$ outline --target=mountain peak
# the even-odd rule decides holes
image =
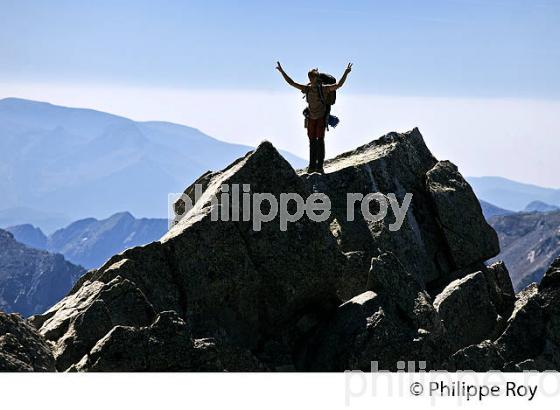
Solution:
[[[202,349],[185,349],[215,340],[216,355],[223,358],[221,370],[340,370],[369,367],[372,360],[382,360],[381,367],[392,370],[404,356],[441,363],[452,355],[441,319],[449,328],[464,329],[478,314],[484,322],[475,332],[459,332],[452,338],[456,348],[483,341],[495,333],[497,313],[509,318],[515,298],[503,294],[509,291],[507,271],[500,265],[478,273],[484,261],[498,252],[495,232],[486,224],[473,191],[452,163],[434,159],[417,132],[403,134],[391,133],[386,138],[345,154],[343,161],[322,176],[296,173],[269,141],[263,143],[222,170],[206,173],[194,181],[205,187],[195,206],[161,240],[114,255],[102,266],[87,273],[64,300],[44,316],[36,318],[40,332],[59,348],[54,352],[58,370],[199,370],[207,358]],[[285,193],[295,193],[306,199],[312,192],[325,194],[332,200],[332,220],[316,221],[303,215],[285,230],[277,217],[255,229],[255,211],[249,213],[254,220],[213,219],[212,198],[222,196],[222,184],[249,184],[253,192],[268,193],[278,200]],[[393,193],[400,204],[406,192],[414,192],[414,203],[402,228],[392,233],[389,222],[370,223],[358,207],[354,220],[345,219],[347,193]],[[159,357],[141,363],[133,357],[145,357],[146,340],[157,340]],[[437,308],[431,299],[453,281],[471,273],[472,280],[460,281],[443,292]],[[443,346],[439,356],[424,357],[430,346]],[[89,313],[93,307],[103,312],[103,318]],[[239,211],[243,216],[249,203],[242,202]],[[182,359],[175,360],[179,344]],[[193,194],[192,183],[184,194]],[[475,297],[476,303],[463,302]],[[227,304],[220,303],[227,294]],[[70,319],[67,312],[77,312]]]
[[[135,220],[135,218],[131,213],[127,211],[122,211],[124,212],[119,212],[112,215],[107,219],[109,220]]]
[[[15,239],[19,242],[26,244],[26,245],[36,249],[46,249],[47,245],[47,238],[40,228],[38,228],[30,224],[23,224],[6,228],[6,230],[13,234]]]
[[[553,205],[547,203],[542,201],[537,200],[531,202],[525,207],[524,211],[527,212],[553,212],[559,210],[560,210],[560,207]]]

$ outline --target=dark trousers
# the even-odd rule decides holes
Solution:
[[[310,154],[309,157],[309,167],[308,167],[310,171],[317,171],[322,170],[324,161],[325,153],[325,147],[324,138],[319,139],[315,138],[310,138],[309,141]]]
[[[309,158],[309,171],[322,171],[325,154],[325,149],[324,140],[326,124],[325,121],[325,117],[317,119],[313,119],[309,118],[307,121],[307,132],[309,140],[310,153]]]

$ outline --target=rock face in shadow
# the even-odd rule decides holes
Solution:
[[[500,352],[505,359],[516,366],[515,370],[543,370],[558,369],[560,365],[560,282],[557,278],[560,274],[560,258],[557,258],[546,272],[539,286],[535,284],[531,285],[519,293],[514,310],[508,321],[507,327],[496,343]]]
[[[481,261],[497,255],[500,250],[497,234],[486,222],[479,202],[470,186],[458,171],[457,167],[449,161],[439,161],[426,175],[426,184],[436,211],[438,222],[444,234],[454,268],[461,269]]]
[[[23,321],[19,315],[13,314],[5,314],[0,312],[0,372],[7,371],[13,372],[26,371],[38,371],[42,372],[55,370],[55,361],[51,351],[44,338],[31,326]]]
[[[372,368],[397,370],[405,360],[423,362],[425,368],[458,370],[465,366],[514,368],[553,366],[558,337],[555,270],[540,287],[515,297],[505,265],[485,266],[484,261],[498,252],[495,234],[485,221],[473,192],[451,163],[437,161],[428,150],[418,129],[402,134],[393,133],[326,162],[326,175],[297,173],[267,141],[220,172],[207,172],[184,191],[195,206],[188,210],[183,199],[174,205],[180,213],[175,225],[160,241],[127,250],[82,277],[67,296],[47,312],[28,320],[50,344],[58,371],[336,371]],[[328,194],[332,213],[324,222],[314,222],[305,215],[282,230],[277,217],[255,230],[250,204],[240,201],[239,216],[221,202],[248,183],[251,193],[265,193],[278,200],[282,193],[296,193],[306,200],[312,192]],[[409,194],[413,196],[401,229],[394,230],[395,217],[391,211],[383,221],[371,222],[364,215],[377,212],[374,205],[363,210],[358,200],[351,203],[355,219],[347,220],[347,193],[366,195],[377,193],[400,205]],[[539,342],[528,350],[518,339],[529,325]],[[295,202],[287,202],[290,214],[296,213]],[[267,214],[271,203],[263,201],[261,211]],[[222,214],[221,220],[212,220],[215,213]]]
[[[325,165],[325,174],[320,176],[316,174],[301,174],[311,191],[328,194],[332,204],[331,229],[342,252],[361,252],[367,261],[380,254],[380,250],[389,251],[397,256],[408,272],[414,275],[424,285],[447,273],[450,260],[446,250],[446,246],[434,213],[429,195],[425,188],[425,175],[437,162],[426,146],[419,131],[415,129],[407,134],[391,133],[377,140],[327,161]],[[391,211],[385,220],[376,222],[368,221],[364,218],[360,201],[352,201],[348,210],[348,193],[366,195],[372,193],[394,194],[400,205],[407,193],[412,193],[412,202],[403,224],[397,233],[392,232],[389,225],[396,221]],[[367,281],[367,270],[362,272],[360,280],[350,277],[344,279],[344,283],[358,282],[361,286],[350,289],[346,292],[352,296],[363,291]],[[353,221],[348,219],[349,211],[354,213]],[[375,213],[379,210],[372,206],[371,212]]]
[[[64,299],[43,315],[30,318],[30,323],[40,328],[43,335],[49,340],[53,342],[53,352],[58,370],[65,370],[78,361],[93,348],[95,344],[115,326],[138,326],[149,325],[155,316],[154,309],[140,290],[130,281],[118,276],[106,284],[98,281],[79,288],[77,292]]]
[[[331,230],[343,252],[362,252],[367,260],[379,255],[380,250],[392,252],[412,275],[425,287],[438,287],[450,281],[450,273],[483,261],[499,253],[499,246],[496,234],[484,219],[479,203],[471,188],[459,173],[456,167],[448,161],[438,162],[429,151],[418,128],[404,134],[390,133],[381,138],[326,162],[324,176],[302,174],[312,191],[327,193],[332,203]],[[348,193],[367,194],[373,193],[394,194],[398,203],[402,204],[407,193],[412,194],[412,200],[403,224],[396,233],[391,230],[391,224],[396,221],[392,211],[384,220],[377,222],[368,221],[364,218],[360,202],[350,203],[355,220],[348,220]],[[368,277],[360,278],[345,277],[344,283],[365,283]],[[355,294],[361,289],[353,288],[347,292]],[[372,208],[372,214],[378,211]],[[464,223],[466,218],[470,224]]]
[[[173,311],[166,311],[158,314],[153,323],[146,327],[123,326],[116,326],[94,346],[89,354],[83,357],[81,361],[71,367],[68,371],[121,371],[125,369],[132,371],[226,371],[230,369],[241,371],[260,371],[258,360],[248,351],[237,350],[222,346],[214,339],[193,339],[190,327]]]
[[[331,319],[322,324],[314,335],[310,337],[305,353],[307,360],[304,367],[315,371],[372,370],[399,370],[399,362],[413,361],[424,362],[425,368],[434,369],[452,353],[447,334],[441,320],[428,295],[413,276],[408,273],[393,254],[385,253],[372,261],[368,285],[372,290],[363,293],[342,304]]]
[[[476,272],[449,284],[435,299],[434,305],[448,333],[449,338],[455,350],[467,346],[481,342],[492,334],[497,324],[497,312],[488,292],[488,285],[483,272]]]
[[[464,369],[480,371],[498,370],[509,371],[518,371],[533,370],[540,371],[560,369],[560,284],[557,278],[560,271],[560,258],[557,258],[546,272],[540,285],[532,284],[516,295],[516,300],[511,314],[505,323],[504,328],[498,335],[475,346],[470,346],[456,352],[448,363],[448,369],[453,370]]]

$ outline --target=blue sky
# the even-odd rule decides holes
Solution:
[[[308,153],[301,113],[305,103],[300,94],[287,86],[273,67],[278,58],[295,80],[304,81],[308,68],[315,67],[339,76],[348,61],[354,62],[354,68],[332,111],[342,119],[340,125],[327,135],[327,157],[373,140],[390,131],[406,131],[418,125],[433,153],[440,159],[452,159],[466,176],[497,175],[530,183],[560,188],[560,163],[556,160],[560,147],[560,46],[560,0],[512,0],[280,1],[122,1],[0,0],[0,97],[29,98],[68,106],[94,108],[140,120],[166,120],[193,126],[223,140],[254,145],[265,139],[304,158]]]
[[[354,61],[356,69],[352,81],[352,91],[399,95],[521,97],[556,99],[560,97],[560,83],[556,78],[560,68],[560,2],[540,0],[475,1],[461,0],[433,1],[245,1],[241,2],[229,1],[10,1],[2,0],[0,18],[0,75],[4,80],[25,81],[75,81],[170,87],[276,89],[281,87],[273,69],[275,60],[279,58],[294,77],[303,78],[307,68],[317,66],[338,75],[347,61]]]

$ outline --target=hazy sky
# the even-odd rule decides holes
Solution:
[[[225,140],[254,144],[264,138],[301,156],[306,156],[306,142],[300,113],[304,103],[297,92],[288,90],[273,66],[278,58],[296,80],[304,81],[307,68],[317,66],[338,76],[348,61],[354,61],[355,67],[333,110],[343,119],[340,127],[328,135],[327,150],[332,154],[366,142],[389,130],[406,130],[418,125],[435,155],[455,161],[466,175],[497,175],[559,188],[560,167],[556,158],[560,148],[560,47],[560,2],[539,0],[469,1],[274,1],[94,1],[0,1],[0,97],[15,96],[110,111],[137,119],[164,119],[191,125]]]

